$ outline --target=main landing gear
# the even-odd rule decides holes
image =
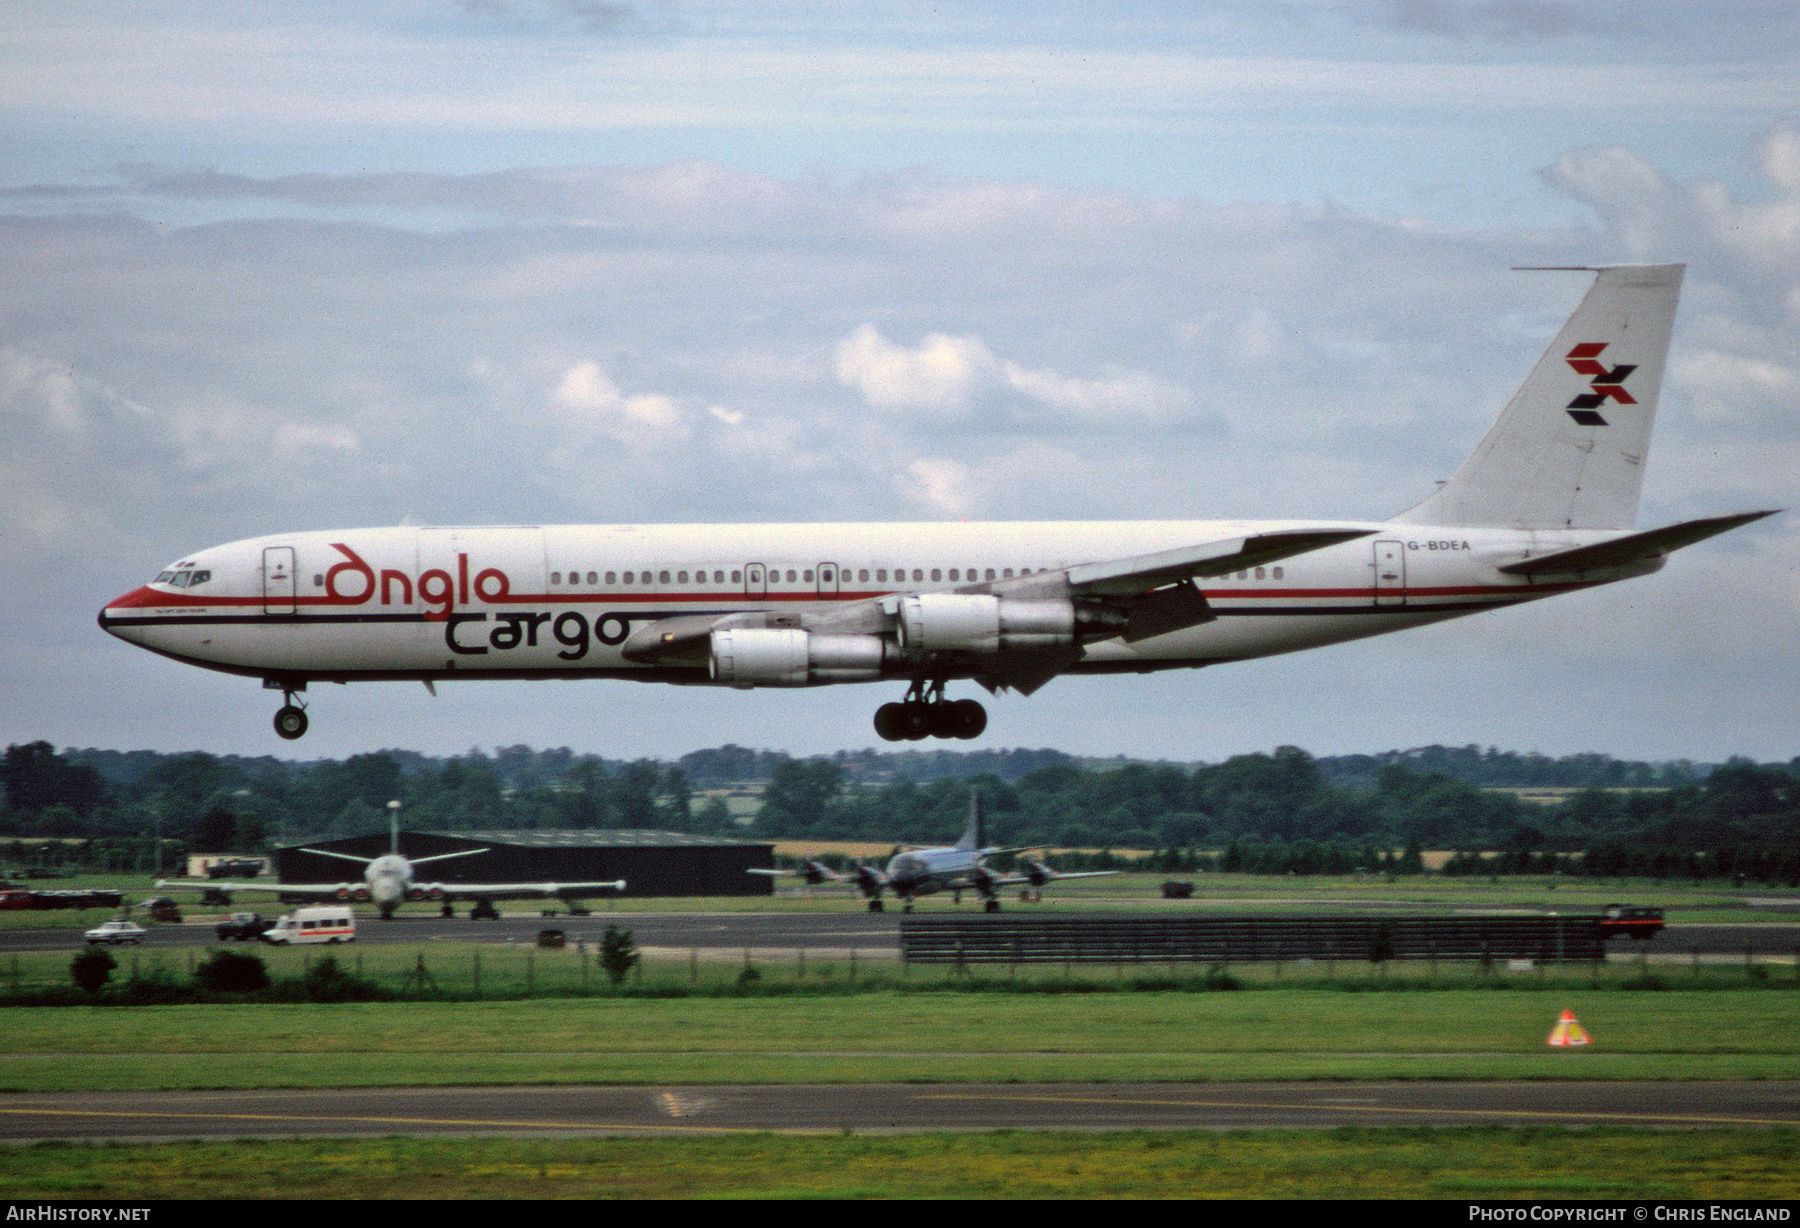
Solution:
[[[874,727],[879,736],[888,741],[921,740],[927,737],[974,739],[986,729],[987,716],[982,704],[973,700],[946,701],[943,696],[945,682],[920,680],[913,683],[903,702],[882,704],[874,716]]]

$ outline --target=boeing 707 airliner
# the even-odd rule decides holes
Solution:
[[[1250,659],[1385,633],[1656,572],[1669,552],[1773,513],[1757,511],[1636,530],[1640,488],[1683,265],[1595,267],[1592,287],[1469,460],[1422,503],[1386,521],[1216,521],[448,527],[395,527],[282,534],[217,546],[184,557],[100,611],[99,626],[115,636],[184,663],[258,679],[285,697],[274,728],[290,740],[307,731],[303,694],[312,682],[585,677],[753,688],[884,682],[906,689],[875,712],[875,730],[886,740],[979,736],[988,720],[979,701],[945,697],[951,682],[1031,693],[1059,674],[1148,672]]]

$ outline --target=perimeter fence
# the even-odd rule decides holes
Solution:
[[[976,916],[908,916],[901,920],[901,955],[909,963],[953,964],[1198,963],[1248,963],[1304,960],[1385,962],[1393,960],[1588,962],[1606,958],[1600,916],[1373,917],[1288,915],[1160,917],[1023,917],[983,913]]]

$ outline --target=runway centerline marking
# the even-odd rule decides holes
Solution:
[[[1793,1119],[1596,1111],[1477,1109],[1342,1104],[1329,1101],[1279,1102],[1188,1100],[1168,1100],[1155,1098],[946,1094],[921,1094],[916,1099],[1016,1102],[1021,1103],[1064,1103],[1265,1110],[1319,1110],[1352,1113],[1385,1113],[1399,1115],[1443,1114],[1448,1116],[1542,1118],[1585,1120],[1621,1120],[1651,1122],[1757,1126],[1794,1124]]]
[[[712,1134],[747,1133],[770,1133],[800,1135],[824,1134],[830,1131],[814,1128],[739,1127],[628,1123],[536,1121],[325,1114],[321,1115],[229,1112],[191,1112],[169,1113],[148,1111],[21,1108],[0,1108],[0,1114],[27,1117],[88,1117],[153,1120],[175,1120],[354,1123],[381,1125],[475,1127],[497,1129],[652,1131]]]

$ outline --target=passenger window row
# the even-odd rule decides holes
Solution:
[[[727,571],[715,570],[605,571],[551,571],[550,584],[558,586],[590,586],[649,585],[726,584]],[[855,568],[855,583],[900,583],[911,582],[964,583],[1014,579],[1014,568],[940,568],[902,568],[890,569]],[[769,584],[792,583],[814,584],[814,569],[768,568],[767,575]],[[728,583],[736,585],[743,583],[742,570],[731,570]],[[1045,568],[1020,568],[1016,573],[1020,577],[1045,572]],[[819,581],[832,584],[835,578],[829,569],[820,569]],[[841,582],[852,583],[852,569],[844,568],[841,573]]]

